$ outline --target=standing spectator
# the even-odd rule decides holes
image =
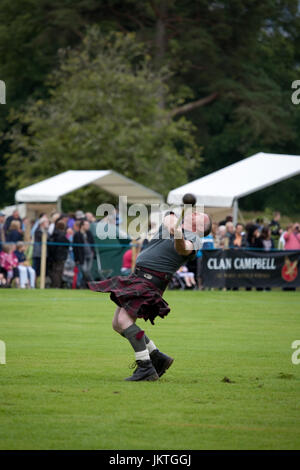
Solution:
[[[273,214],[273,218],[269,226],[271,230],[271,234],[274,244],[274,246],[278,246],[279,239],[281,234],[282,234],[282,230],[280,226],[280,220],[281,216],[280,212],[276,211]]]
[[[86,212],[85,216],[86,220],[88,220],[90,223],[91,224],[97,221],[96,220],[96,219],[94,215],[90,212]]]
[[[212,223],[212,228],[211,233],[213,238],[214,248],[219,248],[218,231],[218,224],[215,222]]]
[[[232,248],[243,248],[247,246],[246,236],[245,236],[243,224],[237,222],[236,226],[235,231],[229,238],[229,247]]]
[[[250,248],[263,248],[263,245],[262,240],[260,236],[260,233],[258,225],[254,224],[248,226],[247,243]]]
[[[48,230],[49,237],[50,236],[54,233],[56,221],[59,219],[60,215],[60,213],[59,212],[55,212],[50,215],[50,222]]]
[[[75,215],[74,213],[69,213],[68,221],[67,224],[67,228],[69,228],[73,229],[73,226],[76,220]]]
[[[262,229],[260,237],[262,242],[263,247],[265,251],[269,251],[273,249],[274,249],[274,242],[271,236],[271,230],[269,227],[265,226]]]
[[[38,227],[37,228],[34,233],[34,244],[32,257],[33,265],[37,277],[40,276],[41,251],[42,233],[44,231],[48,232],[49,222],[48,218],[47,216],[43,216],[39,221]]]
[[[80,230],[74,234],[73,240],[74,244],[73,249],[74,254],[75,262],[79,266],[83,276],[84,286],[86,287],[86,283],[93,280],[91,271],[92,271],[93,260],[95,251],[93,246],[94,242],[93,236],[90,230],[90,223],[86,220],[81,220],[79,226],[80,226]]]
[[[226,248],[230,247],[229,246],[231,236],[234,235],[235,231],[234,224],[230,221],[228,221],[225,226],[226,228],[226,236],[227,240],[226,244]]]
[[[285,244],[286,242],[284,237],[287,231],[293,227],[293,223],[289,223],[286,228],[286,230],[283,230],[278,243],[278,249],[280,250],[284,250],[285,248]]]
[[[223,249],[227,249],[229,245],[229,240],[226,236],[227,230],[226,232],[226,227],[225,225],[221,225],[218,227],[217,234],[217,240],[218,248]]]
[[[60,214],[55,223],[55,226],[59,221],[63,221],[66,227],[68,222],[69,217],[68,214],[63,213],[61,214]]]
[[[45,213],[41,213],[36,221],[34,222],[30,232],[31,237],[34,237],[35,232],[38,227],[39,227],[40,221],[42,218],[47,216],[47,214]]]
[[[224,226],[228,223],[226,222],[231,222],[233,221],[233,217],[231,215],[227,215],[225,219],[219,222],[219,226],[225,225]]]
[[[284,235],[285,245],[284,249],[287,250],[300,250],[300,224],[297,222],[290,226]]]
[[[12,220],[8,229],[6,237],[6,242],[11,242],[16,243],[23,240],[23,234],[21,228],[21,224],[19,220],[15,219],[13,220]]]
[[[19,272],[20,284],[20,288],[24,288],[28,286],[35,289],[35,281],[36,275],[34,270],[29,264],[26,258],[25,252],[26,248],[25,244],[21,241],[18,241],[16,247],[17,247],[14,253],[18,260],[18,265],[17,267]]]
[[[85,214],[82,212],[84,211],[78,210],[75,212],[75,216],[77,221],[81,221],[81,220],[85,219]]]
[[[53,233],[49,240],[56,245],[49,245],[48,257],[50,270],[50,276],[53,288],[60,288],[62,284],[62,278],[64,266],[66,260],[68,255],[69,245],[70,242],[66,236],[66,224],[61,220],[57,222]]]
[[[2,244],[5,243],[5,232],[4,228],[5,222],[5,214],[1,212],[0,213],[0,253],[2,250]]]
[[[10,226],[10,225],[13,220],[18,220],[22,227],[22,219],[20,217],[18,209],[14,210],[11,216],[7,217],[6,222],[5,220],[4,229],[6,235],[8,230]]]

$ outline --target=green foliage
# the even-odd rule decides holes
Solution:
[[[179,2],[168,0],[54,0],[50,3],[46,0],[2,0],[0,7],[0,50],[1,78],[7,82],[7,106],[0,107],[0,130],[11,130],[12,123],[7,121],[8,110],[13,107],[18,111],[15,116],[19,118],[20,107],[29,99],[47,101],[47,110],[35,112],[48,120],[49,104],[48,100],[49,88],[44,81],[51,70],[57,69],[59,50],[77,46],[84,36],[87,27],[97,23],[105,33],[113,32],[134,33],[136,46],[144,42],[148,47],[147,54],[152,65],[155,93],[160,107],[170,110],[217,92],[217,98],[204,106],[195,108],[185,115],[196,128],[197,144],[202,150],[203,164],[195,165],[194,157],[198,152],[191,149],[192,161],[185,167],[185,157],[167,166],[170,172],[160,171],[160,165],[150,186],[160,188],[174,187],[184,181],[187,169],[189,179],[194,179],[259,151],[281,153],[300,154],[300,107],[291,104],[291,82],[299,78],[300,48],[300,20],[298,0],[225,0],[221,1],[199,0],[186,0]],[[137,138],[132,142],[132,131],[127,139],[119,134],[116,145],[124,144],[123,152],[109,164],[120,164],[130,174],[136,174],[132,167],[136,163],[131,154],[138,155],[141,168],[140,181],[146,182],[147,158],[139,150],[133,152]],[[85,137],[76,131],[76,121],[70,124],[67,133],[65,113],[60,112],[65,124],[62,128],[66,138],[51,169],[61,168],[66,148],[74,147],[74,134],[80,139]],[[87,136],[86,143],[88,150],[84,158],[82,148],[79,156],[72,158],[70,169],[87,160],[91,161],[92,146]],[[78,70],[74,67],[74,80],[92,80],[90,95],[97,82],[87,70],[80,75]],[[9,170],[6,177],[12,188],[18,188],[19,181]],[[296,199],[300,199],[300,188],[291,180],[289,187]],[[27,175],[23,182],[37,180],[39,172],[35,164],[31,175]],[[166,145],[163,162],[173,160],[173,149]],[[265,202],[259,197],[248,200],[254,210]],[[276,206],[276,188],[270,190],[269,204]],[[154,163],[159,158],[150,141],[148,134],[145,139],[153,153]],[[96,103],[92,103],[88,119],[94,119]],[[20,130],[25,136],[29,126],[20,121]],[[5,143],[0,146],[0,167],[2,155],[8,151]],[[286,203],[282,200],[283,211],[290,211],[287,194]],[[54,80],[50,83],[52,91],[62,86]],[[113,144],[109,138],[111,131],[107,130],[108,142],[102,142],[110,148]],[[49,152],[56,146],[49,136],[48,140]],[[34,160],[30,144],[24,152]],[[182,136],[179,131],[179,142],[175,146],[182,151]],[[159,146],[164,138],[153,132]],[[111,126],[119,128],[113,113]],[[169,72],[161,76],[161,69],[167,65]],[[50,95],[54,107],[57,95]],[[97,152],[101,145],[93,142]],[[181,126],[191,126],[181,120]],[[123,126],[126,137],[129,129]],[[126,92],[127,102],[131,96]],[[71,90],[67,90],[71,101]],[[161,122],[161,115],[155,119]],[[183,164],[185,171],[180,172]]]
[[[169,189],[186,181],[186,174],[199,160],[199,152],[192,136],[192,125],[184,118],[174,121],[168,119],[167,111],[160,108],[158,97],[164,78],[164,72],[153,72],[150,58],[144,46],[136,41],[134,34],[112,33],[108,35],[103,34],[95,27],[89,30],[81,46],[75,49],[60,52],[60,67],[48,77],[49,98],[32,101],[21,111],[13,110],[10,115],[10,119],[14,124],[5,138],[11,140],[10,151],[7,155],[7,175],[12,185],[23,186],[69,169],[114,169],[138,181],[166,194]],[[168,92],[167,86],[164,85],[166,97]]]

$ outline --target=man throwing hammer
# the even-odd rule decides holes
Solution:
[[[99,282],[90,282],[89,286],[93,291],[110,292],[110,297],[117,305],[112,324],[114,330],[128,340],[134,350],[137,367],[132,376],[124,380],[131,381],[156,381],[172,365],[173,359],[158,350],[153,341],[149,339],[145,332],[136,325],[137,318],[149,319],[152,324],[157,316],[164,317],[169,313],[170,309],[167,302],[161,297],[173,274],[181,265],[187,262],[202,246],[201,238],[209,234],[211,230],[211,220],[208,214],[200,212],[193,208],[185,213],[181,222],[174,213],[170,213],[164,217],[162,225],[146,247],[137,257],[135,272],[126,277],[118,276]]]

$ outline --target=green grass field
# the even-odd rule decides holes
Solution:
[[[158,382],[127,383],[122,380],[133,372],[128,367],[135,359],[127,341],[112,331],[111,322],[114,307],[108,295],[85,291],[51,290],[28,290],[2,289],[0,293],[0,339],[6,343],[6,365],[0,365],[0,449],[153,449],[157,450],[208,449],[300,449],[300,365],[291,364],[292,342],[300,337],[300,292],[275,292],[167,291],[164,296],[171,306],[171,313],[163,320],[158,317],[155,327],[140,320],[140,325],[161,349],[175,358],[174,364]]]

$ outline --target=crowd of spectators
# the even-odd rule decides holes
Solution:
[[[46,273],[51,287],[61,288],[64,281],[64,275],[69,278],[69,285],[73,283],[76,274],[76,287],[86,287],[86,283],[92,279],[92,267],[95,251],[93,246],[94,238],[90,230],[90,224],[95,223],[96,219],[92,213],[79,210],[74,214],[68,214],[53,212],[49,217],[44,213],[40,214],[37,220],[31,225],[28,218],[21,219],[18,210],[15,210],[11,216],[5,218],[5,214],[0,212],[0,287],[10,287],[14,285],[21,288],[35,288],[36,280],[40,275],[42,248],[42,235],[46,233],[47,246],[46,257]]]
[[[90,225],[96,223],[96,219],[92,213],[79,210],[71,214],[52,212],[49,218],[46,214],[42,214],[31,224],[27,217],[21,219],[17,209],[8,218],[0,211],[0,287],[10,287],[14,285],[21,288],[34,288],[40,275],[42,238],[42,234],[46,232],[47,240],[47,277],[49,281],[48,286],[59,288],[66,284],[70,287],[85,288],[88,282],[93,280],[93,264],[95,257],[94,239]],[[254,248],[268,251],[273,249],[290,250],[300,250],[300,223],[289,224],[284,230],[280,224],[280,212],[275,212],[272,221],[264,224],[261,219],[244,224],[239,221],[235,226],[230,215],[223,220],[212,224],[212,232],[204,239],[203,249],[221,249]],[[183,268],[178,274],[188,287],[192,287],[196,284],[190,272],[196,273],[198,269],[189,269]],[[120,273],[124,275],[130,273],[132,266],[132,250],[128,250],[123,259],[123,265]],[[145,245],[150,239],[156,229],[149,225],[149,232],[144,241]],[[196,265],[201,266],[202,250],[197,253]],[[118,218],[116,213],[115,223],[118,224]]]
[[[291,250],[300,250],[300,223],[290,223],[285,229],[281,228],[280,221],[281,216],[279,212],[275,212],[272,221],[264,224],[262,219],[258,219],[254,222],[249,222],[245,224],[239,222],[234,226],[232,220],[232,216],[227,216],[226,219],[218,223],[213,223],[211,235],[206,238],[204,245],[204,249],[211,248],[220,248],[224,249],[233,248],[251,248],[262,249],[268,251],[272,249]],[[206,245],[208,242],[210,246]]]

